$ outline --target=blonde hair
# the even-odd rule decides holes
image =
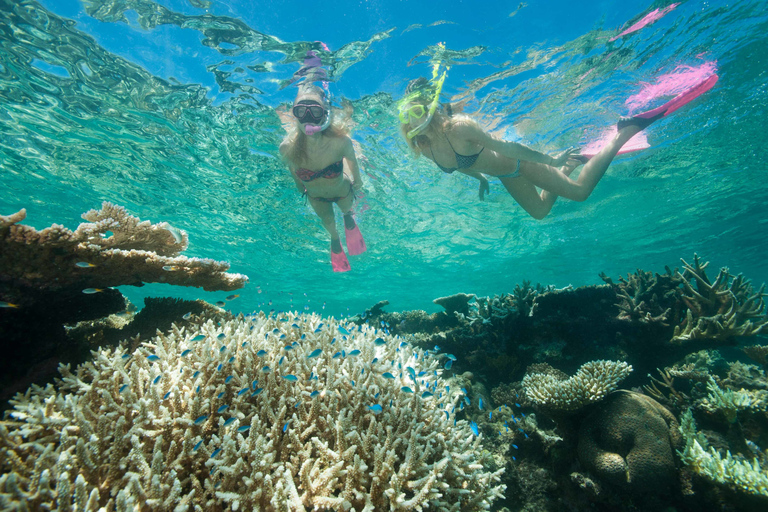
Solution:
[[[444,114],[438,108],[435,112],[430,122],[421,133],[412,138],[407,137],[408,132],[414,128],[409,123],[405,124],[401,123],[400,130],[407,143],[417,159],[423,153],[418,145],[429,146],[430,139],[451,130],[455,126],[462,123],[477,125],[476,121],[465,114],[449,116]],[[428,105],[423,105],[427,109]]]

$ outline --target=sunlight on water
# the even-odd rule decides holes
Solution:
[[[641,5],[610,24],[597,17],[580,20],[581,32],[566,40],[558,34],[524,33],[528,7],[484,32],[458,19],[406,20],[331,45],[328,52],[313,38],[291,34],[291,26],[258,26],[245,5],[175,2],[87,0],[84,4],[1,0],[0,21],[6,33],[0,38],[0,214],[28,208],[27,222],[40,229],[56,222],[74,228],[81,214],[108,199],[145,220],[166,221],[190,233],[189,255],[222,259],[252,278],[234,309],[319,307],[326,301],[330,313],[357,312],[387,298],[395,309],[434,309],[431,299],[460,291],[484,295],[507,292],[524,279],[559,286],[599,283],[598,273],[625,274],[638,268],[660,271],[695,253],[760,282],[768,280],[764,262],[766,210],[764,120],[768,94],[765,84],[767,19],[763,2],[683,4],[619,38],[619,28],[638,24],[654,9]],[[657,77],[681,70],[717,70],[721,80],[706,96],[648,130],[649,149],[618,158],[587,203],[560,200],[545,221],[534,221],[509,197],[498,180],[491,180],[491,195],[480,203],[475,180],[461,175],[444,176],[426,159],[414,160],[399,133],[395,105],[410,78],[428,74],[434,56],[452,64],[444,93],[491,131],[550,153],[592,141],[649,96],[676,93]],[[277,149],[285,133],[276,110],[293,100],[294,88],[279,89],[297,71],[308,49],[317,50],[330,74],[334,104],[348,114],[366,184],[356,209],[369,251],[352,260],[352,272],[340,276],[330,271],[327,233],[297,193]],[[215,298],[215,294],[153,285],[124,291],[134,300],[153,294]],[[371,4],[368,15],[384,20],[387,2]],[[509,30],[521,32],[517,48],[506,39]],[[446,41],[446,51],[438,55],[437,41]]]

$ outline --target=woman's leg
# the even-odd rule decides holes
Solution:
[[[649,123],[642,126],[637,123],[623,120],[619,125],[620,128],[612,141],[586,163],[575,181],[551,166],[527,162],[521,162],[520,173],[535,185],[557,196],[561,196],[576,201],[583,201],[587,199],[605,173],[614,158],[622,146]]]
[[[550,191],[544,190],[539,192],[531,181],[521,175],[517,177],[512,177],[500,178],[502,183],[513,198],[533,217],[538,220],[542,219],[550,212],[552,207],[558,196]],[[577,166],[574,164],[569,164],[559,169],[553,168],[555,172],[562,173],[566,180]]]
[[[321,201],[310,197],[309,201],[311,205],[323,224],[324,227],[331,236],[331,244],[332,252],[337,253],[343,252],[342,251],[339,234],[337,230],[333,209],[333,203]]]
[[[354,203],[354,195],[352,191],[351,184],[350,186],[350,190],[348,195],[336,203],[342,212],[346,229],[350,230],[354,229],[356,225],[355,221],[353,217],[352,207]]]

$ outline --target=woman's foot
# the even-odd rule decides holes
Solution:
[[[342,249],[341,244],[339,239],[332,239],[331,244],[331,258],[332,268],[334,272],[344,272],[352,270],[346,255]]]
[[[343,215],[344,219],[345,229],[350,230],[354,229],[356,226],[355,220],[354,220],[352,212],[350,211]]]
[[[341,244],[340,239],[332,239],[331,242],[331,251],[334,253],[339,253],[343,252]]]

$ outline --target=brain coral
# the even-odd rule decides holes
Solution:
[[[315,315],[280,314],[280,318],[261,314],[216,324],[212,320],[192,329],[176,328],[168,335],[159,335],[130,355],[122,348],[101,350],[73,374],[62,367],[63,380],[55,386],[34,387],[14,399],[13,421],[0,427],[0,509],[114,510],[367,510],[485,510],[505,489],[498,483],[500,472],[485,468],[488,458],[465,421],[456,421],[451,412],[461,393],[448,392],[437,359],[368,326],[359,328]]]
[[[580,430],[578,448],[579,460],[590,470],[607,481],[616,484],[627,486],[634,491],[657,491],[668,487],[676,481],[674,450],[682,441],[675,418],[670,412],[650,397],[631,391],[621,390],[613,393],[584,420]]]

